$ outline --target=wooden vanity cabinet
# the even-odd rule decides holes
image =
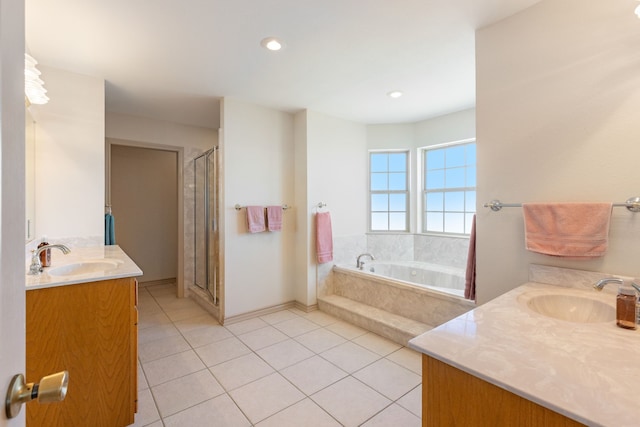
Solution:
[[[584,425],[571,419],[494,385],[429,356],[422,354],[423,379],[422,390],[422,427],[460,426],[493,427],[575,427]]]
[[[26,426],[31,427],[77,426],[108,427],[119,427],[133,424],[137,403],[137,281],[133,278],[123,278],[40,289],[28,290],[26,294],[26,379],[30,382],[37,382],[44,376],[64,370],[69,372],[68,390],[64,401],[50,404],[31,402],[26,405]]]

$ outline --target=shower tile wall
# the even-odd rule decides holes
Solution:
[[[455,267],[460,268],[465,268],[468,254],[469,239],[462,237],[452,237],[425,235],[415,235],[414,246],[414,260]]]
[[[414,236],[411,234],[371,234],[367,236],[367,250],[379,260],[392,261],[414,261]]]

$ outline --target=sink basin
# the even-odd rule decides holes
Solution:
[[[544,294],[533,296],[526,301],[528,308],[542,315],[553,318],[572,322],[585,323],[589,323],[606,322],[615,320],[615,307],[597,299],[573,294]]]
[[[80,262],[63,265],[57,267],[49,268],[47,271],[50,276],[74,276],[104,272],[108,272],[117,268],[123,262],[115,259],[100,259],[98,260],[88,260]]]

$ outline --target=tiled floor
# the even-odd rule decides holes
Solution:
[[[176,299],[173,284],[139,288],[139,409],[134,426],[168,427],[173,426],[260,427],[315,426],[420,427],[421,405],[421,360],[418,353],[360,328],[318,311],[307,313],[294,309],[281,311],[222,327],[191,299]]]

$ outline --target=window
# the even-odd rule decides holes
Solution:
[[[379,151],[370,153],[370,231],[408,231],[409,225],[408,211],[409,203],[409,151]]]
[[[476,210],[476,146],[475,140],[471,142],[457,143],[436,147],[423,149],[423,174],[424,178],[423,199],[423,232],[447,233],[456,234],[470,234],[472,218]]]

